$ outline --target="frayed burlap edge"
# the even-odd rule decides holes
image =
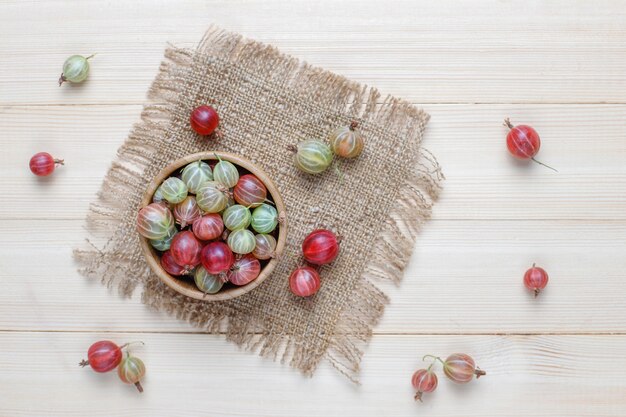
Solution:
[[[323,96],[330,106],[342,108],[353,117],[386,126],[398,126],[396,134],[416,143],[416,170],[393,195],[395,208],[388,218],[364,272],[340,316],[327,350],[312,358],[306,357],[289,339],[289,335],[266,335],[253,323],[234,320],[225,313],[209,317],[194,315],[176,308],[175,300],[156,299],[145,295],[159,293],[150,288],[161,283],[149,283],[150,272],[144,260],[134,255],[128,256],[110,248],[125,227],[134,227],[135,215],[127,216],[136,209],[118,196],[145,183],[142,176],[155,152],[159,152],[159,139],[165,136],[180,94],[191,88],[185,76],[194,64],[195,51],[168,47],[156,78],[147,95],[152,102],[144,107],[140,122],[134,126],[127,140],[118,150],[117,157],[105,178],[97,201],[91,205],[87,220],[87,228],[93,237],[107,241],[102,249],[90,244],[89,248],[75,250],[76,259],[84,266],[79,270],[86,276],[97,277],[110,288],[115,286],[123,296],[129,297],[139,283],[144,285],[144,302],[211,332],[224,332],[229,340],[261,355],[287,362],[307,375],[312,375],[322,357],[352,381],[357,382],[360,362],[364,347],[372,335],[372,329],[381,318],[388,299],[371,281],[382,280],[396,283],[400,281],[422,224],[430,215],[432,205],[438,196],[443,175],[434,157],[419,145],[429,116],[407,102],[390,97],[382,100],[378,91],[284,55],[274,48],[216,28],[210,28],[200,44],[197,51],[210,53],[212,57],[234,64],[244,63],[249,66],[255,61],[271,61],[276,69],[273,76],[284,82],[285,87],[296,89],[305,95]]]

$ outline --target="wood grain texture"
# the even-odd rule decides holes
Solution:
[[[557,416],[622,417],[626,399],[623,376],[626,371],[626,336],[378,336],[371,343],[362,372],[363,386],[356,387],[348,384],[333,370],[323,366],[313,379],[309,379],[254,355],[234,349],[219,337],[206,335],[104,334],[30,333],[0,332],[0,345],[3,353],[0,357],[0,390],[22,394],[6,396],[0,403],[0,415],[22,417],[34,415],[59,416],[82,415],[114,417],[170,417],[175,409],[176,416],[323,416],[336,415],[360,417],[367,415],[415,416],[526,417],[530,415]],[[98,336],[123,341],[142,339],[147,345],[132,350],[146,362],[145,392],[139,395],[132,386],[122,384],[114,373],[100,374],[77,366],[92,341]],[[413,371],[424,365],[420,357],[427,353],[446,355],[457,350],[470,353],[488,375],[465,386],[455,385],[442,376],[437,391],[425,397],[423,405],[414,403],[410,378]]]
[[[273,0],[138,0],[132,1],[0,0],[0,196],[0,284],[0,416],[267,416],[348,416],[621,417],[626,415],[626,308],[623,301],[626,288],[626,59],[626,10],[622,1],[483,1]],[[193,48],[211,22],[277,46],[285,52],[419,105],[431,114],[424,144],[439,158],[447,178],[442,197],[419,239],[402,285],[383,285],[392,300],[363,359],[362,386],[354,387],[326,365],[310,380],[289,369],[235,348],[221,337],[205,334],[173,318],[143,307],[138,296],[123,300],[98,283],[79,277],[70,252],[84,240],[83,218],[116,151],[139,116],[146,91],[157,70],[166,42]],[[146,361],[148,372],[143,396],[119,382],[114,374],[100,375],[76,366],[92,342],[103,338],[123,341],[144,340],[147,346],[135,352]],[[414,404],[409,379],[426,352],[443,355],[458,351],[470,353],[489,375],[466,386],[455,386],[440,378],[440,387],[421,404]],[[558,175],[540,166],[514,163],[504,150],[504,116],[516,123],[531,123],[542,136],[541,160],[559,169]],[[89,81],[79,86],[56,84],[64,59],[74,53],[95,54]],[[48,179],[35,179],[25,167],[31,155],[44,149],[68,163]],[[522,272],[535,261],[550,272],[549,288],[535,300],[521,285]]]
[[[626,105],[426,105],[425,109],[431,114],[424,145],[437,155],[447,178],[440,203],[434,208],[433,219],[626,219],[626,126],[623,121],[626,117]],[[0,206],[0,219],[83,219],[115,152],[139,117],[141,106],[46,106],[42,107],[8,107],[0,110],[0,145],[5,151],[0,154],[0,173],[5,180],[3,187],[15,204]],[[558,174],[536,164],[520,164],[506,153],[505,140],[506,130],[501,121],[508,116],[516,123],[532,123],[542,136],[543,144],[538,157],[559,169]],[[53,178],[35,179],[25,167],[31,155],[42,149],[66,160],[66,166],[58,169]],[[37,114],[37,123],[33,123],[33,114]]]
[[[421,102],[557,102],[626,103],[626,80],[624,8],[621,1],[574,2],[566,1],[509,1],[459,2],[451,0],[429,2],[406,0],[392,2],[355,0],[345,1],[322,0],[317,2],[284,0],[255,1],[113,1],[85,0],[78,2],[54,1],[4,2],[0,16],[0,51],[3,55],[0,78],[3,89],[1,101],[6,104],[107,103],[140,103],[150,82],[154,76],[166,41],[189,47],[195,45],[211,22],[272,44],[311,63],[379,88],[384,92]],[[56,83],[65,57],[77,53],[86,54],[97,53],[89,81],[81,87],[64,86],[60,89]],[[31,88],[23,88],[25,79]]]

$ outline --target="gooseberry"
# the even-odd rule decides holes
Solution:
[[[122,359],[122,349],[112,341],[104,340],[93,343],[88,350],[87,360],[82,360],[79,364],[82,368],[88,365],[96,372],[102,373],[110,371],[116,368]]]
[[[263,234],[271,233],[276,227],[278,223],[279,219],[278,213],[275,207],[268,204],[262,204],[253,210],[251,221],[251,225],[254,230],[258,233],[265,233]]]
[[[201,258],[202,265],[209,274],[216,274],[225,273],[231,267],[235,260],[234,254],[227,244],[223,242],[210,242],[202,249]]]
[[[261,268],[259,260],[251,255],[246,255],[235,261],[235,262],[231,267],[227,275],[228,281],[235,285],[240,286],[247,284],[257,278],[260,272]]]
[[[524,285],[530,290],[534,292],[535,297],[546,287],[549,279],[547,272],[542,268],[536,267],[534,263],[530,269],[528,269],[524,275]]]
[[[252,253],[256,258],[262,260],[266,260],[274,257],[277,244],[276,239],[272,235],[266,234],[256,234],[255,237],[256,244],[254,249]]]
[[[118,367],[118,375],[121,381],[128,384],[134,384],[137,389],[140,393],[144,391],[140,381],[144,376],[146,371],[145,366],[142,360],[136,357],[132,356],[127,351],[127,355],[122,360]]]
[[[427,369],[421,369],[417,371],[413,374],[411,382],[413,386],[416,391],[415,397],[414,397],[416,401],[422,401],[422,394],[424,393],[433,392],[437,387],[438,383],[438,379],[435,373],[431,369],[432,365]]]
[[[326,144],[317,140],[306,140],[301,142],[294,148],[289,148],[295,151],[294,162],[297,168],[306,173],[313,174],[318,174],[326,170],[332,162],[333,154],[330,147]]]
[[[360,155],[364,147],[364,142],[361,133],[357,128],[359,123],[353,122],[348,126],[343,126],[338,128],[331,133],[329,140],[332,150],[337,155],[346,158],[354,158]]]
[[[211,213],[217,213],[221,211],[226,207],[228,200],[227,194],[229,190],[222,185],[214,181],[207,181],[200,186],[196,195],[196,200],[198,205],[204,212]]]
[[[200,264],[201,258],[202,245],[192,232],[188,231],[181,231],[175,235],[171,243],[170,252],[174,261],[185,269],[185,271],[189,272],[196,266]]]
[[[152,201],[154,203],[160,203],[162,202],[167,203],[167,202],[163,196],[161,188],[161,186],[159,186],[155,192],[153,196]]]
[[[233,193],[235,201],[240,204],[247,207],[256,207],[265,201],[267,196],[267,190],[264,184],[255,176],[251,174],[247,174],[240,177],[234,188]]]
[[[180,179],[176,177],[169,177],[162,183],[160,187],[162,196],[168,202],[174,204],[180,203],[187,197],[188,193],[188,189],[186,184]]]
[[[198,239],[206,241],[216,239],[221,236],[224,229],[224,224],[221,216],[216,213],[209,213],[211,214],[206,214],[194,221],[192,225],[192,230],[194,234]]]
[[[181,180],[187,185],[189,192],[193,193],[195,194],[204,182],[213,180],[213,174],[210,166],[206,163],[200,160],[189,164],[181,171]]]
[[[192,112],[190,118],[190,123],[193,130],[201,135],[210,135],[215,131],[219,124],[219,117],[217,111],[213,107],[206,105],[195,108]]]
[[[64,165],[64,160],[56,159],[46,152],[39,152],[31,157],[29,165],[31,172],[37,176],[47,176],[51,174],[55,169],[57,165]]]
[[[228,229],[232,231],[247,228],[250,224],[251,220],[251,216],[250,211],[248,208],[238,204],[236,204],[225,209],[222,215],[224,226]]]
[[[196,270],[194,276],[194,280],[196,285],[199,289],[205,293],[210,294],[214,294],[220,291],[224,283],[218,275],[208,273],[203,266],[199,266]]]
[[[456,353],[449,356],[448,357],[443,364],[443,369],[446,376],[453,381],[459,383],[466,383],[472,380],[475,375],[477,379],[486,374],[486,372],[477,368],[473,359],[468,354]]]
[[[179,224],[181,228],[183,228],[192,223],[203,215],[197,203],[195,198],[192,196],[187,196],[183,201],[179,203],[174,207],[173,214],[177,224]]]
[[[137,219],[137,230],[142,236],[148,239],[161,239],[166,237],[172,227],[174,227],[174,218],[170,210],[162,203],[151,203],[139,211]]]
[[[72,83],[79,83],[84,81],[87,77],[89,73],[89,64],[88,60],[95,56],[93,55],[86,57],[79,55],[73,55],[66,59],[63,65],[63,70],[59,80],[59,87],[65,82],[68,81]]]
[[[254,250],[256,243],[255,237],[253,233],[249,230],[245,229],[238,229],[229,234],[227,241],[229,247],[234,253],[241,254],[246,254],[250,253]]]
[[[184,275],[188,274],[190,271],[183,267],[177,264],[172,256],[171,251],[167,250],[161,255],[160,262],[161,265],[166,272],[173,276],[177,276]]]
[[[169,249],[173,238],[178,231],[174,225],[167,232],[166,236],[160,239],[153,240],[153,239],[149,240],[151,246],[160,251],[165,251]]]
[[[216,182],[223,185],[224,187],[229,188],[234,187],[239,180],[239,173],[235,165],[228,161],[223,161],[217,154],[218,162],[213,169],[213,177]]]
[[[524,160],[530,160],[555,171],[555,169],[535,159],[535,156],[538,152],[541,144],[539,135],[531,126],[525,125],[520,125],[514,126],[507,117],[504,122],[504,125],[510,129],[510,130],[506,137],[507,147],[510,153],[516,158]]]
[[[306,297],[313,295],[319,290],[321,283],[319,273],[314,268],[307,266],[302,266],[293,271],[289,278],[289,285],[291,292],[297,296]]]
[[[339,252],[339,242],[335,234],[329,230],[319,229],[310,233],[304,240],[302,244],[302,250],[305,260],[310,263],[317,265],[327,264],[335,260]]]

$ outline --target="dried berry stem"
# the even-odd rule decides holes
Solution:
[[[133,384],[135,385],[135,386],[140,393],[143,393],[143,388],[140,382],[139,381]]]
[[[352,131],[354,131],[358,126],[359,125],[357,121],[352,121],[350,125],[349,124],[349,129]]]
[[[416,392],[416,393],[414,397],[415,401],[418,401],[423,402],[422,399],[422,394],[424,394],[420,391]]]
[[[537,288],[535,289],[534,290],[534,296],[535,298],[539,295],[540,291],[541,290]]]
[[[477,379],[481,377],[482,376],[486,375],[486,372],[478,368],[475,369],[474,374],[475,374]]]
[[[54,163],[58,165],[64,165],[64,160],[62,159],[54,159]]]
[[[503,125],[509,128],[509,129],[513,129],[514,127],[515,126],[511,123],[509,118],[506,118],[504,121]]]
[[[84,367],[88,366],[90,361],[82,359],[84,360],[81,360],[81,362],[79,362],[79,366]]]
[[[292,151],[290,152],[296,153],[298,150],[297,146],[292,144],[291,144],[287,146],[287,150]]]
[[[59,81],[59,88],[65,81],[66,83],[67,79],[64,75],[63,72],[59,78],[58,83]]]
[[[537,160],[534,157],[530,159],[535,162],[556,172],[559,172],[556,169],[548,165]]]

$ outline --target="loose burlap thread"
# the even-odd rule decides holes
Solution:
[[[86,224],[92,240],[105,239],[103,246],[75,250],[84,275],[100,278],[108,287],[117,287],[123,296],[130,296],[139,284],[143,287],[142,301],[155,309],[171,314],[209,332],[224,332],[228,340],[262,355],[285,361],[310,376],[323,359],[355,382],[363,349],[388,300],[384,293],[371,282],[377,280],[399,281],[410,256],[420,225],[428,216],[440,188],[441,171],[433,156],[420,145],[429,115],[404,101],[390,97],[382,99],[378,91],[280,53],[277,49],[216,28],[210,28],[196,50],[168,47],[158,74],[149,92],[150,100],[107,173],[96,202],[92,203]],[[172,161],[192,153],[209,150],[233,152],[251,160],[272,177],[285,201],[289,226],[286,249],[271,277],[249,294],[225,302],[203,302],[180,295],[162,283],[148,268],[134,227],[142,193],[158,172]],[[337,167],[315,177],[296,170],[289,146],[310,138],[325,140],[332,130],[356,120],[366,140],[365,152],[357,159],[337,162]],[[310,299],[297,298],[289,292],[288,276],[301,262],[301,242],[310,231],[320,227],[332,229],[343,236],[340,255],[334,263],[320,268],[322,288]],[[189,129],[189,115],[193,108],[207,103],[219,110],[221,137],[202,138]]]

